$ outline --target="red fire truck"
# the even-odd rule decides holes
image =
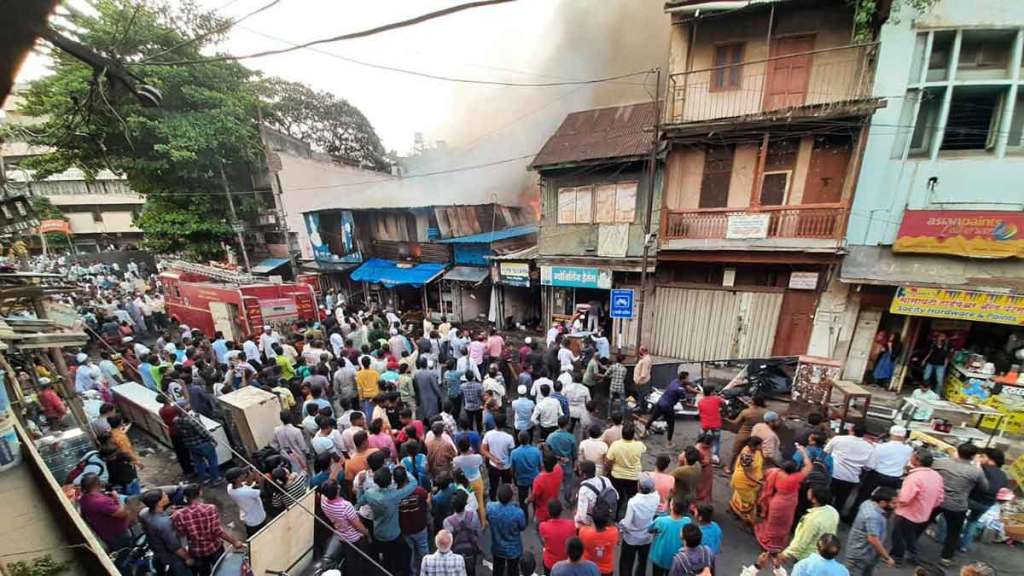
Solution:
[[[158,276],[164,292],[168,314],[181,322],[210,336],[216,331],[221,331],[226,338],[237,340],[261,332],[264,325],[279,327],[300,319],[312,322],[318,320],[317,306],[313,287],[306,283],[270,283],[250,275],[220,268],[183,262],[173,262]]]

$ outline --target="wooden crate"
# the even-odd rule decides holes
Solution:
[[[273,437],[273,429],[280,424],[281,403],[277,395],[251,386],[247,386],[233,392],[219,397],[229,429],[240,445],[251,454],[268,445]]]

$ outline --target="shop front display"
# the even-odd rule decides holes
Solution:
[[[545,288],[546,315],[550,323],[564,322],[571,323],[580,320],[579,331],[592,332],[603,325],[607,318],[609,291],[612,286],[613,272],[609,269],[593,267],[550,265],[541,265],[540,270],[541,285]]]

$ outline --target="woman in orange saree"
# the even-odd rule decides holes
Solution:
[[[759,520],[755,525],[754,533],[761,547],[768,552],[780,552],[788,546],[802,483],[811,469],[811,462],[803,446],[796,445],[803,459],[804,467],[798,470],[795,462],[791,460],[784,462],[782,468],[771,468],[765,476],[758,504]]]

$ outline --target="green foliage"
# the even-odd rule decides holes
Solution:
[[[70,566],[70,562],[60,562],[56,561],[49,555],[45,555],[32,560],[31,563],[24,561],[19,561],[7,565],[7,570],[10,576],[54,576],[63,572]]]
[[[845,0],[854,7],[854,41],[859,43],[872,41],[874,37],[873,24],[878,8],[878,0]],[[898,13],[902,6],[906,6],[919,13],[927,12],[940,0],[893,0],[890,10],[892,14]]]
[[[383,145],[369,122],[358,108],[328,92],[316,91],[300,83],[271,78],[265,81],[262,86],[267,108],[265,120],[268,125],[282,132],[311,144],[316,150],[345,159],[371,169],[386,171],[391,167]]]
[[[52,204],[49,198],[44,196],[32,196],[30,199],[30,205],[39,220],[49,220],[56,219],[67,220],[61,210]]]

